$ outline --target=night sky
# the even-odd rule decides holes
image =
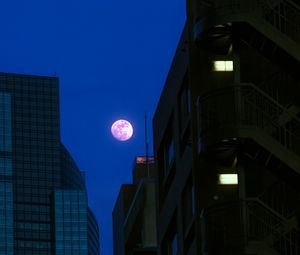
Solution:
[[[60,81],[61,139],[73,156],[81,170],[85,171],[90,205],[97,217],[101,233],[101,255],[112,255],[112,227],[111,214],[121,184],[131,182],[131,171],[135,155],[145,155],[144,136],[144,111],[148,111],[149,121],[149,129],[151,128],[152,118],[170,66],[185,20],[185,0],[133,0],[129,1],[119,0],[10,0],[1,2],[0,72],[7,72],[39,75],[58,76]],[[131,121],[135,129],[134,137],[129,142],[118,142],[110,135],[110,127],[113,121],[120,118],[125,118]],[[152,141],[150,141],[150,152],[152,153]],[[150,130],[150,140],[153,138]]]

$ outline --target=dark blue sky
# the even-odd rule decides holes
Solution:
[[[144,154],[143,113],[147,110],[150,124],[174,54],[185,20],[185,0],[153,0],[149,1],[133,0],[129,1],[119,0],[10,0],[1,2],[0,72],[9,72],[51,76],[57,74],[60,80],[61,134],[62,140],[71,153],[81,169],[86,172],[89,202],[99,221],[101,232],[101,255],[112,255],[112,231],[111,212],[121,184],[130,182],[132,165],[135,155]],[[115,141],[110,134],[110,126],[117,118],[128,118],[135,127],[134,139],[124,143]],[[152,141],[150,144],[152,153]]]

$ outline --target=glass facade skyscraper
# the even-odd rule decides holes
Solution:
[[[84,176],[60,140],[59,99],[58,79],[54,77],[35,76],[0,73],[0,80],[0,255],[99,255],[99,231],[96,219],[88,207]]]

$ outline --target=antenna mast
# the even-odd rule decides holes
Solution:
[[[147,125],[147,114],[146,111],[144,116],[145,132],[145,141],[146,157],[146,165],[148,173],[148,177],[150,177],[149,162],[149,157],[148,144],[148,140]]]

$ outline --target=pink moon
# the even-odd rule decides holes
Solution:
[[[126,120],[121,119],[116,121],[115,121],[111,127],[111,132],[114,137],[115,138],[120,141],[126,141],[130,139],[132,137],[133,133],[133,128],[130,122]]]

